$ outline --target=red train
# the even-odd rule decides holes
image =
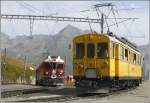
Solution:
[[[61,59],[60,56],[48,56],[48,58],[42,62],[38,68],[37,67],[36,74],[36,85],[45,86],[53,86],[62,85],[64,84],[64,80],[65,72],[66,65],[64,61],[64,60]]]

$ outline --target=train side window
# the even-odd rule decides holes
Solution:
[[[139,56],[139,63],[141,66],[141,56]]]
[[[141,66],[141,55],[139,58],[139,63]]]
[[[88,43],[87,46],[87,57],[90,58],[94,58],[95,54],[95,45],[92,43]]]
[[[133,54],[134,53],[130,52],[130,63],[133,63]]]
[[[140,56],[138,54],[138,63],[140,66]]]
[[[115,44],[113,43],[111,43],[111,57],[114,58],[114,52]]]
[[[125,49],[125,61],[128,61],[128,51],[129,50]]]
[[[98,43],[97,52],[98,59],[99,58],[104,58],[108,57],[108,44],[106,43]]]
[[[141,56],[139,56],[139,66],[141,63],[140,62]]]
[[[139,56],[139,63],[141,66],[141,56]]]
[[[144,59],[141,55],[141,66],[142,64],[144,60]]]
[[[131,55],[130,57],[131,53],[129,49],[129,55],[128,53],[129,57],[128,61],[131,62]]]
[[[132,51],[132,64],[134,64],[134,53]]]
[[[144,59],[145,58],[141,57],[142,60],[141,65],[143,64]]]
[[[123,51],[123,48],[124,47],[120,46],[120,59],[123,60],[124,58],[123,53],[124,55]]]
[[[76,46],[76,58],[83,58],[84,56],[84,43],[77,43]]]
[[[144,59],[141,55],[140,58],[140,65],[142,65]]]
[[[142,63],[142,57],[140,55],[140,66]]]
[[[136,64],[139,64],[139,58],[137,54],[136,56],[137,60],[136,58]]]
[[[133,59],[135,65],[136,63],[136,54],[134,54],[134,61]]]

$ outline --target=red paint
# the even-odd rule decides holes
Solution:
[[[44,70],[44,75],[47,76],[52,76],[50,75],[54,74],[59,77],[64,77],[65,74],[66,64],[65,64],[61,62],[42,62],[45,63],[49,63],[46,65],[50,64],[48,65],[57,64],[63,64],[64,65],[63,68],[58,68],[60,69],[56,68],[52,68],[48,67],[42,68],[44,69],[43,72]]]

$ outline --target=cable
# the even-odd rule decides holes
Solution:
[[[29,11],[27,12],[32,12],[36,14],[37,14],[39,13],[35,12],[36,11],[30,8],[30,7],[25,4],[23,3],[25,2],[21,2],[17,1],[20,6],[21,7],[22,7],[27,10]]]
[[[9,23],[11,26],[11,31],[14,33],[12,34],[16,34],[12,21],[12,20],[11,18]]]
[[[126,21],[131,20],[129,19],[125,19],[127,20],[123,20],[117,23],[119,24]],[[116,23],[112,24],[107,27],[110,27],[116,25]],[[104,28],[108,28],[106,27],[108,26],[104,27]]]
[[[27,3],[23,2],[22,2],[25,6],[33,10],[34,11],[38,11],[36,12],[41,13],[41,10],[36,8],[33,6]]]

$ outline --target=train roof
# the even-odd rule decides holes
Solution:
[[[129,47],[133,49],[131,50],[133,50],[140,53],[136,45],[128,40],[126,38],[122,37],[121,38],[115,35],[111,34],[106,34],[106,35],[110,40],[124,44]]]
[[[48,62],[59,62],[64,63],[64,62],[63,58],[62,60],[60,56],[48,56],[48,58],[43,61]]]
[[[132,50],[137,52],[140,53],[136,45],[128,40],[126,38],[122,37],[121,38],[111,33],[106,34],[102,34],[94,33],[95,34],[88,33],[90,34],[86,34],[80,35],[74,38],[75,39],[77,39],[79,37],[90,35],[102,36],[106,36],[107,37],[111,40],[115,42],[117,42],[121,44],[125,44],[123,45],[130,47]]]

